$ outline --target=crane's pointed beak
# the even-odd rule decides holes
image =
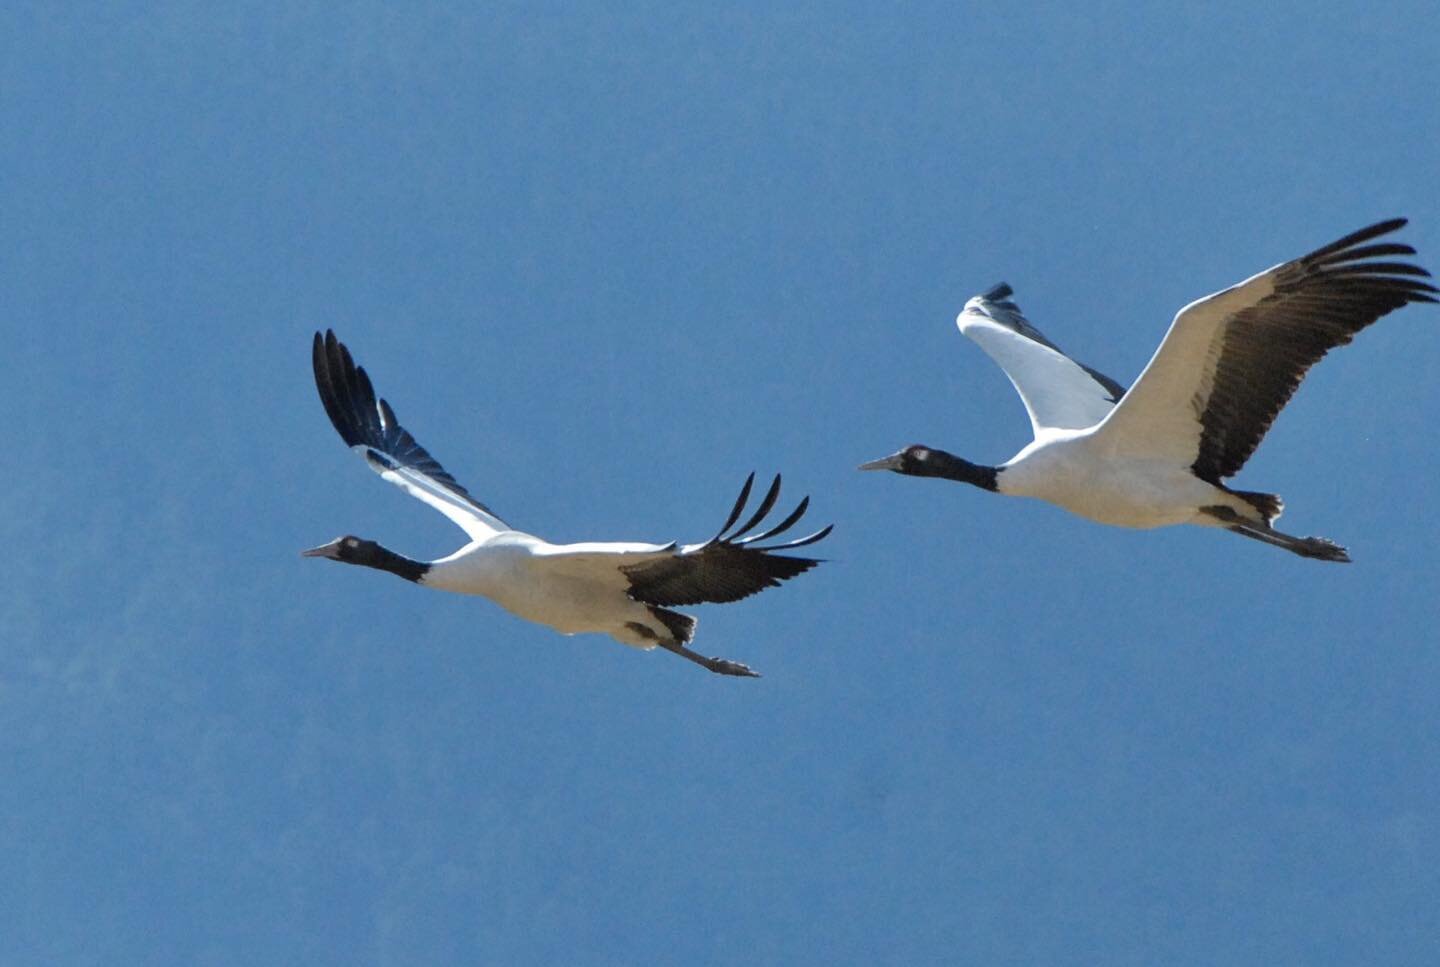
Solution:
[[[860,464],[857,469],[864,471],[873,470],[885,470],[898,471],[901,464],[901,454],[897,453],[890,456]]]
[[[334,559],[339,559],[340,549],[343,538],[342,537],[323,545],[301,551],[301,557],[316,557]]]

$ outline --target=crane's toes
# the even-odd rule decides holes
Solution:
[[[1335,562],[1350,563],[1351,561],[1346,548],[1334,542],[1322,537],[1307,537],[1302,540],[1302,555],[1318,559]]]
[[[713,672],[720,674],[741,677],[761,677],[759,673],[754,671],[745,664],[721,658],[710,658],[706,666]]]

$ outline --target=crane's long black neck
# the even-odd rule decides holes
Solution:
[[[413,582],[419,582],[431,568],[430,564],[407,558],[384,547],[373,541],[346,536],[316,551],[322,552],[315,556],[325,556],[345,563],[359,565],[386,571]]]
[[[368,561],[355,561],[370,567],[387,571],[417,584],[430,568],[429,564],[411,559],[374,543],[373,555]]]
[[[976,464],[945,451],[930,449],[926,458],[916,461],[918,469],[911,472],[924,476],[931,476],[964,482],[991,491],[998,491],[998,467]]]
[[[997,491],[999,471],[997,467],[976,464],[945,451],[917,444],[910,446],[887,458],[863,465],[861,469],[886,469],[905,475],[943,478],[967,483],[991,491]]]

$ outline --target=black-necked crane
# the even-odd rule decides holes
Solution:
[[[510,527],[460,485],[402,426],[386,401],[377,397],[369,378],[331,331],[313,338],[313,366],[316,385],[325,410],[342,439],[383,478],[442,513],[468,534],[470,542],[450,556],[428,562],[409,559],[371,541],[348,535],[302,554],[384,570],[426,587],[483,596],[516,615],[568,635],[594,631],[641,649],[663,648],[723,675],[759,677],[743,663],[701,655],[688,648],[697,620],[670,608],[709,602],[732,602],[774,586],[817,565],[817,559],[776,554],[818,542],[831,531],[830,525],[806,537],[761,546],[797,524],[809,505],[806,496],[784,520],[760,533],[752,533],[773,509],[781,488],[778,474],[747,521],[735,527],[749,500],[755,475],[749,475],[722,529],[710,540],[697,544],[603,543],[554,544]]]
[[[983,466],[931,447],[916,444],[860,468],[963,481],[1002,494],[1040,498],[1096,522],[1134,528],[1189,524],[1224,528],[1307,557],[1340,562],[1350,560],[1344,548],[1322,537],[1294,537],[1272,528],[1284,505],[1277,495],[1229,489],[1223,482],[1241,469],[1312,365],[1381,317],[1409,303],[1436,302],[1424,268],[1395,258],[1416,254],[1411,246],[1377,239],[1407,224],[1399,218],[1377,223],[1181,308],[1147,366],[1130,390],[1065,355],[1024,318],[1005,283],[969,300],[957,319],[958,328],[1002,367],[1025,404],[1035,439],[1003,465]]]

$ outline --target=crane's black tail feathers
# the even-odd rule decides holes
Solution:
[[[1229,492],[1252,506],[1264,519],[1267,525],[1271,525],[1281,516],[1284,507],[1282,499],[1276,494],[1257,492],[1230,490]]]
[[[684,645],[690,643],[693,639],[697,619],[675,611],[656,606],[649,606],[650,613],[665,626],[670,633],[674,644]]]

